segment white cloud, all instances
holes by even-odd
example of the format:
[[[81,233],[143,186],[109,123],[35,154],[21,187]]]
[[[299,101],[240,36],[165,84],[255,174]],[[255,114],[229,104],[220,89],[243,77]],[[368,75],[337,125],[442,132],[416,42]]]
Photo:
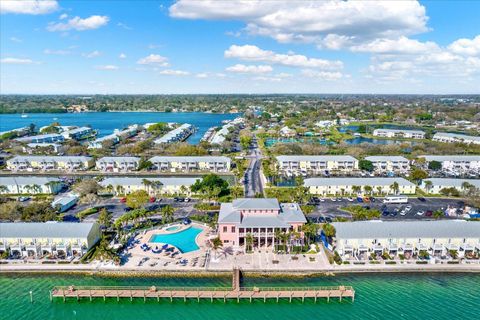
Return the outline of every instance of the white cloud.
[[[307,42],[321,44],[327,37],[331,46],[338,46],[338,40],[346,41],[353,46],[380,38],[397,38],[402,36],[424,32],[428,30],[426,24],[428,20],[425,8],[417,1],[341,1],[337,0],[321,1],[290,1],[286,0],[270,1],[251,0],[223,1],[215,1],[179,0],[169,8],[170,16],[177,18],[194,19],[239,20],[244,21],[246,25],[245,30],[251,34],[271,37],[280,42]],[[331,42],[335,38],[337,43]]]
[[[8,57],[0,60],[1,63],[4,64],[16,64],[23,65],[33,64],[38,63],[30,59],[26,58],[18,58]]]
[[[421,42],[417,40],[410,39],[403,36],[397,39],[377,39],[371,42],[356,46],[351,47],[351,51],[356,52],[367,52],[381,54],[416,54],[423,53],[431,51],[435,51],[439,49],[439,47],[436,43],[429,41],[425,42]]]
[[[146,65],[154,65],[158,66],[165,67],[169,65],[168,60],[168,58],[162,56],[157,54],[150,54],[149,56],[142,58],[137,61],[137,64]]]
[[[319,68],[322,69],[339,69],[343,67],[343,62],[336,60],[335,61],[315,58],[309,58],[305,56],[291,53],[285,54],[279,54],[274,52],[261,49],[253,45],[245,45],[241,46],[233,45],[223,53],[226,58],[235,58],[248,61],[256,61],[287,66],[294,67]]]
[[[282,81],[282,78],[277,77],[259,76],[258,76],[253,78],[254,81],[258,81],[273,82],[278,82]]]
[[[101,52],[97,50],[94,50],[94,51],[87,53],[83,53],[82,56],[86,58],[93,58],[97,57],[101,55]]]
[[[126,54],[122,53],[120,53],[119,58],[121,59],[123,59],[127,58]]]
[[[59,20],[63,20],[67,18],[68,18],[68,14],[64,13],[60,15]]]
[[[118,66],[114,65],[98,65],[100,66],[96,66],[95,69],[100,70],[104,70],[111,71],[118,70],[119,68]]]
[[[194,76],[197,78],[208,78],[209,74],[208,76],[208,73],[199,73]]]
[[[268,73],[273,71],[272,67],[268,65],[250,65],[236,64],[236,65],[226,68],[226,71],[230,72],[239,73],[250,73],[255,74]]]
[[[51,23],[47,26],[47,30],[52,32],[59,31],[67,31],[72,30],[81,31],[97,29],[101,27],[106,25],[109,21],[109,17],[107,16],[92,15],[90,17],[83,19],[77,16],[69,20],[65,23],[61,22],[57,23]]]
[[[71,51],[67,50],[58,50],[46,49],[42,52],[45,54],[50,55],[67,55],[71,53]]]
[[[14,42],[19,43],[23,42],[23,40],[19,38],[15,37],[10,37],[10,41]]]
[[[459,54],[473,56],[479,56],[480,54],[480,35],[477,35],[475,38],[471,39],[462,38],[455,41],[447,47],[453,52]]]
[[[132,28],[125,24],[121,22],[119,22],[118,21],[117,26],[122,28],[126,30],[132,30]]]
[[[25,14],[38,15],[43,14],[47,14],[58,10],[59,6],[57,1],[53,0],[2,0],[0,3],[0,11],[2,14],[6,13]]]
[[[159,74],[165,75],[176,76],[185,76],[190,74],[189,72],[181,70],[175,70],[167,69],[169,70],[164,70],[159,72]]]
[[[334,80],[338,80],[342,78],[343,77],[342,73],[338,72],[330,72],[320,71],[308,69],[305,69],[301,71],[302,75],[307,77],[314,78],[331,81]]]

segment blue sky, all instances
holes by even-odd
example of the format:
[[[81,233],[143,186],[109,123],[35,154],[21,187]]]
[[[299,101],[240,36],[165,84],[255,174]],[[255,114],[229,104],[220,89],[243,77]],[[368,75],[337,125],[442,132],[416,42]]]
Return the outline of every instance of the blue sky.
[[[198,0],[160,1],[31,1],[1,0],[0,49],[0,93],[53,94],[131,93],[135,94],[202,93],[430,93],[439,94],[462,93],[480,93],[480,4],[476,1],[309,1],[202,1]]]

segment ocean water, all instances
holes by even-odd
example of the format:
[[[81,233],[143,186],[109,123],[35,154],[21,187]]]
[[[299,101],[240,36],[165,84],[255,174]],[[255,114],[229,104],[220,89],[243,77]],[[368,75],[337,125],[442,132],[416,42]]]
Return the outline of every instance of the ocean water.
[[[42,113],[28,114],[28,117],[22,118],[20,114],[0,114],[0,132],[35,124],[39,128],[50,124],[54,122],[58,122],[62,125],[69,125],[84,126],[89,125],[93,128],[99,130],[99,137],[107,135],[112,133],[114,129],[121,129],[133,124],[142,124],[156,122],[168,122],[189,123],[198,128],[198,131],[190,137],[187,141],[194,144],[199,142],[205,132],[212,126],[220,126],[222,121],[234,119],[239,114],[215,114],[195,112],[187,113],[138,112],[96,112],[94,113]]]
[[[78,302],[74,299],[68,300],[64,303],[61,299],[49,300],[49,290],[55,285],[145,285],[168,286],[199,286],[226,287],[231,285],[231,277],[211,278],[107,278],[65,275],[32,276],[16,275],[0,275],[0,319],[43,319],[83,319],[87,320],[128,319],[167,319],[171,320],[220,319],[236,320],[245,319],[327,319],[331,320],[342,319],[479,319],[480,303],[480,274],[387,274],[300,278],[244,278],[244,286],[290,286],[351,285],[357,290],[354,304],[346,298],[342,303],[333,298],[328,304],[326,300],[319,300],[316,304],[311,300],[295,300],[290,303],[286,300],[280,302],[257,300],[252,302],[231,300],[225,303],[221,300],[216,300],[212,303],[207,299],[199,303],[195,300],[177,300],[172,303],[168,300],[149,300],[137,299],[132,302],[128,299],[117,301],[113,299],[95,299],[91,303],[87,298]],[[34,302],[30,302],[29,291],[32,290]]]

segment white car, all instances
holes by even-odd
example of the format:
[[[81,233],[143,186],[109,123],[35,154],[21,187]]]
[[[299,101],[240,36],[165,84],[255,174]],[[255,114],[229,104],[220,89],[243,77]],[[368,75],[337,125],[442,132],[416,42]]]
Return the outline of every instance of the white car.
[[[405,216],[407,213],[408,212],[404,209],[405,210],[400,211],[400,213],[398,213],[402,216]]]
[[[320,198],[319,201],[321,202],[325,202],[325,199],[324,198]]]
[[[351,197],[350,197],[346,199],[350,202],[353,202],[355,200]]]
[[[412,208],[412,207],[413,206],[410,205],[406,206],[404,210],[405,212],[409,212]]]
[[[332,198],[330,199],[332,202],[336,202],[337,201],[336,198]]]
[[[425,212],[421,210],[416,213],[418,216],[423,216]]]

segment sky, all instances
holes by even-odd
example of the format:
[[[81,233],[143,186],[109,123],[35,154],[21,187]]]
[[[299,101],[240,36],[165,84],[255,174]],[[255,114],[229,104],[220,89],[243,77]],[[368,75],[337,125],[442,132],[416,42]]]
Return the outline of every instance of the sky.
[[[445,94],[480,94],[480,1],[343,1],[337,0],[315,1],[288,1],[234,0],[122,1],[108,0],[58,1],[0,0],[0,94],[113,94],[282,93]]]

